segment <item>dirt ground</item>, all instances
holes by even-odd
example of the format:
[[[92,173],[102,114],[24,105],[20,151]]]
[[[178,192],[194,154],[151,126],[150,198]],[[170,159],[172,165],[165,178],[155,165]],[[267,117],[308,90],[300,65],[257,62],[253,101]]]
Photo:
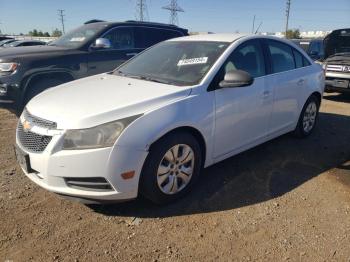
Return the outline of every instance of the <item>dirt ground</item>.
[[[318,126],[313,135],[303,141],[286,135],[222,162],[205,170],[193,193],[181,200],[168,206],[160,207],[141,199],[127,203],[110,206],[86,206],[63,199],[38,187],[23,175],[16,163],[12,148],[16,123],[16,117],[4,110],[0,110],[0,261],[214,261],[350,261],[350,95],[326,94],[321,110]]]

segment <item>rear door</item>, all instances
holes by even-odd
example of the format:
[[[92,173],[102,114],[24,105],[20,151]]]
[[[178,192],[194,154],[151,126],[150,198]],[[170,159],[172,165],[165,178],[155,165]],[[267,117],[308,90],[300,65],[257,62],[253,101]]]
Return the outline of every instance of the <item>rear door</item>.
[[[273,88],[273,108],[269,128],[271,133],[282,132],[291,128],[294,124],[299,115],[299,100],[307,81],[307,77],[302,69],[297,71],[297,66],[294,57],[293,50],[300,53],[290,46],[282,42],[274,40],[265,40],[266,45],[265,46],[269,54],[271,65],[271,74],[266,77],[266,84]],[[299,58],[298,63],[303,63],[302,58]]]
[[[111,48],[107,49],[97,49],[99,50],[90,49],[88,61],[88,75],[93,75],[101,73],[110,71],[114,69],[123,63],[131,58],[143,49],[138,48],[135,41],[135,32],[134,27],[121,26],[109,30],[101,37],[108,39],[111,43]]]

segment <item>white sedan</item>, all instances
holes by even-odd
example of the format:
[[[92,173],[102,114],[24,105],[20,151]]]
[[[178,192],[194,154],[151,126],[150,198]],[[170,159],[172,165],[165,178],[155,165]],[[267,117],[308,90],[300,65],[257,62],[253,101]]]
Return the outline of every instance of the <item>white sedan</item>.
[[[30,101],[20,118],[17,130],[16,155],[23,170],[28,177],[43,188],[61,195],[88,203],[113,202],[134,199],[140,194],[156,203],[165,203],[175,200],[190,191],[200,176],[202,168],[206,167],[286,133],[291,132],[300,137],[306,137],[314,131],[324,88],[324,74],[322,68],[311,60],[300,48],[285,40],[265,36],[233,34],[213,34],[192,36],[169,40],[150,48],[127,62],[112,72],[77,80],[45,91]]]

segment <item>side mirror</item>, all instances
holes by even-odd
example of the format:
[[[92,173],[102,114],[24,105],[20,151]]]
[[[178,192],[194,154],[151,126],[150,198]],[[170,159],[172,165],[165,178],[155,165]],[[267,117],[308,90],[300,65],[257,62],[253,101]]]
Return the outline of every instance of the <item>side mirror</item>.
[[[112,47],[111,44],[110,40],[106,38],[100,38],[96,39],[94,44],[92,46],[93,49],[110,49]]]
[[[231,70],[233,71],[228,71],[225,75],[224,80],[219,83],[219,86],[222,88],[227,88],[242,87],[251,85],[254,81],[254,78],[248,73],[244,71],[240,70]]]

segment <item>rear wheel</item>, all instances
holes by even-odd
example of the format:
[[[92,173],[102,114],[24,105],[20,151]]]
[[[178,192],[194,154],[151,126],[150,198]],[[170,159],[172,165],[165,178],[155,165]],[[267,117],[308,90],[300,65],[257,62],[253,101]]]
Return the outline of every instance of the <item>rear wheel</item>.
[[[305,104],[301,113],[299,119],[297,126],[293,133],[298,137],[305,137],[311,134],[313,131],[315,127],[317,122],[320,103],[319,99],[314,95],[311,95]]]
[[[153,145],[144,165],[140,182],[140,193],[147,198],[158,204],[164,204],[175,200],[181,197],[190,191],[199,175],[202,165],[201,149],[196,139],[190,134],[180,132],[182,133],[173,133],[164,137]]]

